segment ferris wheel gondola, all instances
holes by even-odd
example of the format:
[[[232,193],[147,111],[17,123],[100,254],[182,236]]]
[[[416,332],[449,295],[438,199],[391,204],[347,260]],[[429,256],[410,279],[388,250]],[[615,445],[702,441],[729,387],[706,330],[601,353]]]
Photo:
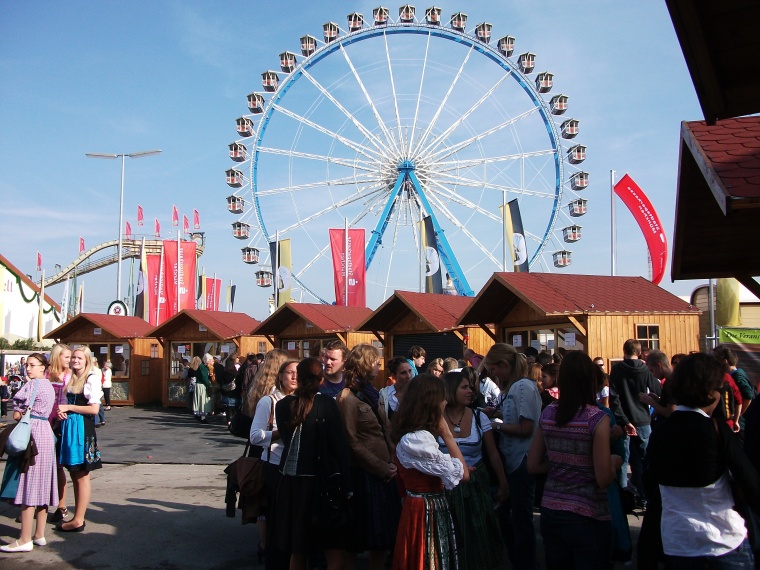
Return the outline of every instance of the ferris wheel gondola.
[[[261,88],[246,96],[250,113],[237,119],[238,140],[230,145],[230,158],[237,164],[227,171],[227,183],[235,192],[227,198],[229,211],[241,215],[232,232],[237,239],[250,235],[248,246],[267,253],[275,235],[292,240],[293,282],[309,295],[323,302],[332,296],[332,263],[327,229],[348,225],[365,229],[369,305],[376,306],[396,289],[416,289],[419,282],[420,223],[424,217],[432,220],[442,261],[458,294],[469,295],[495,271],[512,267],[506,259],[501,208],[516,198],[522,212],[530,263],[533,270],[569,267],[573,256],[566,246],[579,241],[582,229],[574,221],[587,212],[587,200],[577,193],[588,189],[589,174],[579,169],[586,156],[586,146],[568,143],[580,134],[580,122],[574,118],[557,121],[569,108],[567,94],[549,95],[556,83],[555,74],[545,70],[531,79],[538,56],[527,50],[513,59],[516,37],[506,34],[491,44],[494,25],[482,20],[469,31],[467,13],[455,12],[445,21],[441,8],[431,6],[420,20],[413,5],[400,6],[396,21],[387,7],[374,8],[370,22],[358,11],[346,15],[346,30],[332,19],[322,26],[321,40],[311,34],[300,37],[300,50],[279,52],[279,71],[267,70],[261,74]]]

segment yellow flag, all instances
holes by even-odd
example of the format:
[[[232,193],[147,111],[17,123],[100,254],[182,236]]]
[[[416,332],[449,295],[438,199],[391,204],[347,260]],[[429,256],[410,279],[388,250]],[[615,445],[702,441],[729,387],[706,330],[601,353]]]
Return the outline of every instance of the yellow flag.
[[[742,321],[740,311],[740,284],[736,279],[730,278],[721,278],[717,280],[717,289],[716,294],[717,298],[716,317],[716,324],[719,326],[726,326],[733,327],[742,326]]]

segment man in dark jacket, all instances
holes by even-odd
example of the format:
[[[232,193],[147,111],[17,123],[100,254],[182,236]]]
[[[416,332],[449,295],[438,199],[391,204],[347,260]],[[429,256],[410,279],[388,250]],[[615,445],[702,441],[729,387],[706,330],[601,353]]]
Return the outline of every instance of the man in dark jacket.
[[[626,444],[631,471],[631,482],[638,493],[642,506],[646,506],[646,496],[642,482],[643,460],[651,432],[650,413],[648,405],[641,401],[640,396],[650,393],[661,396],[661,384],[648,369],[645,362],[639,359],[641,352],[641,344],[638,340],[630,339],[623,344],[624,360],[614,365],[610,374],[610,392],[618,397],[620,405],[613,408],[618,423],[623,426],[627,435]],[[627,486],[627,465],[623,463],[621,486]]]

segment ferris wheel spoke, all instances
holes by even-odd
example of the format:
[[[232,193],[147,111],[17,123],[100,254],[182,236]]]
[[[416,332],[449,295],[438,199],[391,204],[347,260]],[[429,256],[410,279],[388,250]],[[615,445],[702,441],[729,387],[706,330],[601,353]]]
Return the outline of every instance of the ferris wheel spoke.
[[[434,153],[431,151],[441,144],[444,140],[442,132],[437,143],[428,147],[430,152],[426,153],[429,158],[433,160],[439,160],[444,159],[467,147],[472,144],[481,140],[510,126],[538,111],[538,107],[534,107],[524,112],[497,125],[460,142],[450,147],[446,147]],[[445,135],[448,137],[450,133]]]
[[[325,155],[321,155],[290,150],[267,147],[258,147],[257,150],[262,153],[285,156],[292,158],[301,158],[311,160],[320,161],[365,171],[370,172],[376,172],[379,165],[378,161],[369,161],[349,160]]]
[[[448,221],[469,238],[474,245],[487,257],[495,264],[498,266],[500,263],[484,245],[459,221],[457,217],[453,215],[443,202],[433,193],[430,197],[431,203],[432,201],[441,214],[448,219]]]
[[[451,174],[437,173],[433,176],[424,178],[430,183],[434,182],[476,188],[483,188],[492,191],[506,192],[511,194],[515,194],[534,197],[554,199],[557,196],[553,193],[525,188],[510,186],[484,181],[475,180]]]
[[[410,149],[414,148],[414,136],[416,131],[424,82],[427,68],[431,35],[428,34],[426,43],[425,52],[422,69],[420,76],[419,88],[416,103],[415,112],[408,144]]]
[[[295,274],[296,278],[300,279],[309,269],[312,266],[322,258],[323,258],[326,253],[329,250],[330,246],[329,240],[327,245],[323,247],[318,252],[314,257],[305,264],[299,272]]]
[[[320,125],[310,120],[279,105],[275,104],[272,107],[279,112],[313,129],[339,141],[349,148],[371,160],[377,160],[380,154],[375,150],[371,149]]]
[[[501,222],[501,217],[495,213],[487,210],[458,194],[446,186],[435,181],[431,181],[433,185],[438,188],[438,193],[442,195],[447,199],[452,201],[464,207],[490,219],[496,222]]]
[[[390,56],[390,52],[388,46],[387,35],[383,33],[386,59],[387,62],[390,80],[390,89],[393,96],[396,124],[398,131],[398,144],[401,146],[402,152],[405,152],[402,131],[402,125],[399,112],[398,100],[397,95],[394,78],[393,68]]]
[[[553,156],[557,152],[549,148],[545,150],[541,150],[508,155],[451,161],[436,161],[436,172],[446,172],[479,166],[504,162],[508,162],[530,158],[544,156]]]
[[[422,150],[422,154],[431,154],[433,150],[441,144],[463,123],[485,102],[491,97],[496,90],[511,74],[505,73],[483,94],[479,100],[475,103],[453,123],[445,130],[434,138],[428,146]]]
[[[361,177],[347,177],[339,179],[334,179],[288,186],[282,187],[272,188],[265,190],[256,190],[254,195],[258,198],[267,197],[290,194],[296,192],[318,188],[327,188],[341,186],[354,186],[358,180],[380,184],[383,182],[381,179],[370,177],[366,175]]]
[[[357,83],[362,91],[379,126],[385,136],[388,143],[394,147],[395,152],[399,152],[393,136],[388,129],[381,117],[361,78],[343,45],[340,46],[340,47],[345,59],[355,78]]]
[[[302,70],[303,76],[307,78],[344,116],[354,124],[354,125],[376,148],[380,152],[383,148],[383,143],[370,131],[331,94],[324,86],[305,70]]]
[[[420,138],[418,143],[411,154],[418,155],[420,148],[427,143],[427,140],[435,126],[436,126],[441,114],[447,105],[449,98],[463,73],[465,67],[474,51],[472,46],[471,46],[461,64],[454,78],[449,86],[448,90],[438,107],[426,130]]]

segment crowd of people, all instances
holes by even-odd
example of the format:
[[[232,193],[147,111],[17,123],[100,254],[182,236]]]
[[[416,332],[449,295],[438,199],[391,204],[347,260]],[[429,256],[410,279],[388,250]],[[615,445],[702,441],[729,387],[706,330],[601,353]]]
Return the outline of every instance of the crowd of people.
[[[268,569],[356,568],[359,553],[368,553],[371,568],[409,569],[497,568],[534,569],[539,567],[534,515],[538,508],[545,568],[608,569],[637,555],[638,568],[755,568],[760,507],[760,405],[752,406],[758,383],[739,368],[736,354],[727,347],[671,358],[632,339],[623,343],[623,356],[606,374],[606,360],[561,349],[552,354],[496,342],[483,356],[468,349],[462,356],[427,360],[425,348],[417,346],[387,362],[387,380],[380,381],[381,353],[369,344],[349,348],[337,339],[326,344],[319,355],[297,360],[282,349],[217,361],[209,353],[186,363],[193,415],[202,423],[218,409],[231,427],[247,417],[248,457],[261,458],[263,485],[257,500],[258,556]],[[19,540],[0,547],[2,552],[25,552],[46,544],[45,525],[50,519],[61,533],[85,530],[91,471],[102,467],[95,426],[104,424],[102,400],[110,367],[106,361],[102,371],[88,347],[56,345],[48,356],[33,352],[25,361],[26,382],[12,398],[14,419],[30,411],[32,442],[27,452],[7,458],[0,497],[21,506]],[[644,517],[638,541],[632,544],[627,515],[635,508]],[[67,510],[65,493],[67,471],[74,487],[74,513]]]
[[[546,568],[611,568],[616,561],[629,562],[636,549],[640,568],[695,568],[754,567],[753,549],[747,533],[750,512],[760,506],[756,411],[747,404],[756,392],[729,349],[718,348],[711,354],[676,355],[672,363],[660,350],[643,351],[638,341],[626,341],[622,358],[607,375],[605,361],[577,351],[541,352],[496,342],[484,356],[469,350],[460,358],[436,358],[427,362],[424,347],[412,347],[407,355],[388,360],[386,385],[377,380],[382,357],[371,345],[346,346],[334,340],[317,356],[296,360],[278,348],[265,355],[242,388],[242,414],[251,416],[250,453],[265,460],[258,557],[271,569],[308,567],[310,563],[329,568],[357,568],[357,553],[367,552],[371,568],[500,568],[508,560],[515,569],[540,567],[533,511],[538,508]],[[626,513],[637,507],[645,517],[639,544],[632,544]],[[745,509],[738,515],[729,481],[741,488]]]

